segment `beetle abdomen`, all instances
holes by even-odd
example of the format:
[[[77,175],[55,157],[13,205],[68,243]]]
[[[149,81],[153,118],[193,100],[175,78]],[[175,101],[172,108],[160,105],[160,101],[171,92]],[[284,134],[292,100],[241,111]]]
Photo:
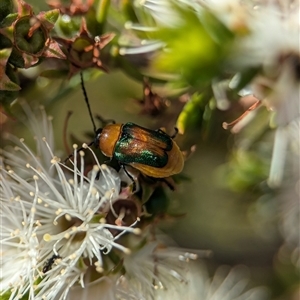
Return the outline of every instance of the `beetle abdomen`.
[[[148,166],[144,164],[136,163],[132,163],[131,166],[139,170],[146,175],[151,177],[158,178],[163,178],[171,176],[177,174],[181,172],[184,166],[184,158],[176,142],[173,142],[173,147],[171,151],[167,153],[168,155],[168,161],[166,165],[162,168],[159,168]]]

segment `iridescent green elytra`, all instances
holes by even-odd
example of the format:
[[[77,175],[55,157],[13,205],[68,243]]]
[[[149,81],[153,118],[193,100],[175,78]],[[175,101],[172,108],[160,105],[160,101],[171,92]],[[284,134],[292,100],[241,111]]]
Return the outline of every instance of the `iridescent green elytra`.
[[[114,151],[114,157],[120,162],[126,164],[134,163],[138,163],[149,166],[158,168],[162,168],[167,165],[168,159],[168,154],[167,152],[171,150],[173,146],[173,142],[170,136],[161,130],[154,131],[144,128],[132,123],[127,123],[123,125],[119,139],[116,143]]]

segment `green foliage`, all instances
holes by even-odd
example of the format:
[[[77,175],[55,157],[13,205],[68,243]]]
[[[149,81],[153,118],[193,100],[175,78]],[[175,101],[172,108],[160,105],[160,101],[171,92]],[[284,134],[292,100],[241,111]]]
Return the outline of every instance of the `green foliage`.
[[[232,191],[241,192],[253,189],[254,188],[258,188],[262,181],[267,179],[269,167],[269,163],[267,162],[254,152],[248,151],[239,150],[233,153],[229,163],[220,168],[219,173],[219,180],[221,185],[229,187]]]
[[[192,131],[199,130],[203,120],[203,116],[205,109],[206,104],[207,106],[207,100],[204,94],[195,93],[191,97],[187,103],[186,103],[177,120],[176,126],[181,134],[183,134],[186,132]]]
[[[202,15],[198,16],[193,12],[189,10],[179,10],[180,16],[182,20],[176,27],[171,27],[161,28],[158,34],[159,38],[167,43],[167,51],[159,53],[153,63],[154,67],[160,71],[178,74],[182,79],[195,86],[202,86],[209,83],[213,78],[221,73],[234,36],[217,18],[207,11],[204,11]]]
[[[13,0],[1,0],[0,5],[0,24],[1,24],[4,18],[8,15],[13,12],[14,4],[13,5]]]
[[[0,102],[3,107],[8,114],[11,114],[10,105],[17,97],[19,92],[20,88],[18,84],[19,80],[15,71],[9,64],[6,66],[5,73],[5,77],[1,80],[0,87]],[[0,50],[0,62],[3,53],[6,50]],[[3,79],[5,78],[6,80]]]

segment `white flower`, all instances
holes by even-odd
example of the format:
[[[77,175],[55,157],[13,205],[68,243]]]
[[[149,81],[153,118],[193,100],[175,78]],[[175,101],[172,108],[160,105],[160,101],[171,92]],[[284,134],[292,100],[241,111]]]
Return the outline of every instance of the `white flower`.
[[[145,246],[138,251],[124,258],[124,266],[126,273],[120,277],[117,283],[117,298],[120,299],[137,299],[135,300],[157,299],[157,290],[164,289],[175,291],[177,291],[178,286],[182,285],[186,287],[187,282],[185,276],[189,269],[188,261],[197,259],[197,254],[185,252],[182,250],[174,248],[166,248],[155,241]]]
[[[40,257],[41,251],[39,247],[39,243],[36,232],[39,224],[35,217],[35,207],[37,199],[33,198],[33,204],[23,203],[20,195],[16,195],[11,188],[9,181],[0,173],[1,188],[0,193],[1,209],[0,214],[1,224],[0,241],[1,239],[0,282],[0,289],[3,293],[7,292],[11,293],[11,299],[17,298],[26,293],[33,295],[34,289],[34,284],[38,276],[37,264]]]
[[[243,27],[250,21],[249,16],[249,8],[253,8],[254,4],[252,1],[230,0],[179,0],[175,1],[169,0],[142,0],[137,2],[155,19],[157,26],[176,27],[181,24],[182,20],[179,15],[176,6],[190,9],[197,13],[200,17],[204,9],[207,9],[214,13],[227,27],[233,30],[237,30],[241,27]]]
[[[158,30],[162,26],[167,26],[171,27],[176,26],[182,21],[173,6],[174,5],[173,1],[165,0],[136,0],[133,6],[139,19],[139,23],[133,23],[129,21],[125,23],[125,31],[119,40],[120,49],[118,54],[123,55],[150,54],[165,47],[166,43],[160,40],[154,39],[152,33]],[[137,38],[139,32],[143,32],[145,37],[144,39]],[[150,19],[144,16],[145,12],[154,19]]]
[[[243,37],[237,39],[235,52],[233,51],[232,63],[236,69],[250,68],[261,68],[260,74],[254,78],[251,84],[252,93],[265,104],[268,108],[276,113],[276,124],[281,126],[286,124],[299,117],[300,111],[299,101],[300,83],[299,73],[300,65],[300,57],[299,40],[300,36],[299,27],[299,4],[294,1],[282,1],[278,3],[274,1],[269,1],[256,6],[249,10],[247,26],[249,33]]]
[[[183,299],[194,300],[256,300],[267,299],[267,291],[263,288],[254,288],[247,291],[246,288],[249,281],[246,267],[237,267],[232,269],[225,267],[220,267],[211,280],[204,265],[193,261],[198,255],[184,250],[183,249],[163,247],[158,243],[154,242],[144,247],[138,252],[126,257],[124,261],[124,266],[127,272],[117,281],[117,299],[132,300],[149,300],[153,299],[158,300],[179,300]],[[197,253],[203,256],[208,255],[205,251]]]
[[[202,270],[202,278],[195,276],[193,277],[194,293],[194,298],[190,298],[193,299],[218,300],[252,300],[269,299],[268,291],[263,287],[258,287],[247,290],[247,288],[249,281],[249,276],[247,268],[243,266],[237,266],[232,268],[225,266],[220,266],[217,270],[212,279],[205,280],[205,271]]]
[[[300,271],[300,238],[299,234],[300,230],[300,171],[300,141],[299,137],[300,127],[300,119],[294,121],[285,128],[285,142],[283,146],[285,149],[287,158],[285,171],[286,175],[283,180],[281,188],[276,197],[276,201],[278,202],[279,210],[279,217],[280,231],[284,239],[285,243],[284,249],[288,252],[290,252],[290,260]],[[282,167],[278,166],[280,171]]]
[[[9,295],[8,299],[18,299],[28,292],[28,299],[66,299],[70,288],[78,282],[83,288],[86,280],[85,276],[93,270],[100,278],[105,270],[102,259],[114,248],[118,249],[127,254],[131,251],[116,241],[125,232],[139,233],[139,229],[134,229],[135,222],[129,227],[106,223],[106,215],[112,208],[113,203],[118,200],[121,181],[116,171],[100,165],[93,151],[89,148],[95,159],[95,165],[89,174],[85,175],[85,168],[84,151],[78,154],[75,146],[74,153],[74,161],[70,167],[60,163],[60,159],[54,155],[47,140],[53,141],[51,125],[46,115],[42,111],[42,120],[40,124],[33,114],[27,111],[36,140],[39,155],[32,152],[21,139],[15,148],[2,150],[2,160],[0,189],[1,195],[1,220],[3,225],[1,229],[1,294]],[[8,137],[16,142],[16,137]],[[112,230],[120,233],[113,235]],[[40,138],[44,135],[48,134],[47,138]],[[122,193],[121,198],[128,197]],[[58,256],[60,259],[51,259]],[[45,269],[46,275],[41,272]],[[49,264],[46,268],[44,263]]]
[[[119,47],[119,55],[136,55],[140,54],[144,55],[146,54],[150,54],[155,51],[164,47],[166,45],[163,41],[152,39],[141,39],[137,37],[136,33],[140,32],[144,32],[145,34],[157,31],[156,27],[149,26],[137,24],[130,21],[125,23],[125,30],[121,36],[118,41]]]
[[[260,1],[244,7],[247,13],[244,19],[244,24],[249,32],[247,34],[236,39],[235,49],[232,53],[231,66],[234,70],[240,71],[251,68],[257,68],[261,69],[251,82],[247,88],[240,92],[254,95],[260,101],[255,103],[253,107],[262,104],[266,106],[270,112],[270,116],[271,126],[276,128],[272,159],[268,183],[270,187],[276,187],[280,186],[284,177],[286,158],[289,152],[288,148],[288,133],[290,125],[296,120],[300,118],[300,54],[299,41],[300,37],[299,24],[299,3],[295,1]],[[225,123],[226,128],[230,125],[236,125],[232,129],[233,132],[238,132],[256,116],[257,111],[251,107],[241,118],[229,124]],[[225,106],[229,103],[226,98],[225,89],[220,82],[213,85],[214,93],[217,99],[218,107]],[[241,77],[239,72],[230,83],[230,88],[235,87]],[[299,140],[299,135],[294,137],[295,140]]]
[[[164,26],[175,26],[179,21],[180,23],[180,19],[173,6],[172,1],[166,0],[140,0],[142,1],[137,1],[137,6],[139,5],[152,16],[155,20],[157,25]]]
[[[85,289],[83,289],[79,286],[73,286],[70,290],[68,297],[68,299],[73,300],[91,300],[95,299],[95,300],[99,299],[99,295],[101,295],[101,300],[116,300],[115,291],[115,284],[118,277],[118,276],[110,274],[112,275],[109,276],[105,276],[95,281],[86,284]]]

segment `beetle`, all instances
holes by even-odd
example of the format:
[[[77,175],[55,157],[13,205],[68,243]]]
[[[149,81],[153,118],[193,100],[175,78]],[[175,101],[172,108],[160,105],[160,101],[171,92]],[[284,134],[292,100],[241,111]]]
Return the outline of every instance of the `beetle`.
[[[93,143],[96,148],[99,148],[104,155],[110,158],[114,158],[121,166],[125,165],[129,165],[140,171],[145,175],[155,178],[165,178],[181,172],[183,168],[184,164],[183,154],[176,143],[171,136],[170,136],[162,130],[151,130],[140,126],[130,122],[123,124],[108,124],[103,128],[99,128],[96,132],[96,136]]]
[[[42,271],[44,274],[51,270],[53,265],[57,259],[61,259],[62,257],[58,255],[54,254],[52,254],[54,255],[50,257],[46,262],[42,270]]]
[[[89,146],[93,145],[101,150],[103,154],[111,159],[115,159],[124,169],[127,175],[134,181],[132,177],[126,170],[124,166],[128,165],[140,171],[145,175],[150,177],[162,179],[180,173],[184,165],[184,159],[181,150],[173,139],[176,134],[172,137],[161,129],[155,130],[151,130],[140,126],[130,122],[123,124],[115,124],[117,123],[108,124],[102,128],[97,129],[93,117],[84,85],[83,76],[81,71],[81,84],[85,100],[93,126],[95,134],[94,141],[89,144]],[[74,155],[70,155],[65,161],[72,157]],[[78,150],[77,151],[83,150],[83,147]]]

